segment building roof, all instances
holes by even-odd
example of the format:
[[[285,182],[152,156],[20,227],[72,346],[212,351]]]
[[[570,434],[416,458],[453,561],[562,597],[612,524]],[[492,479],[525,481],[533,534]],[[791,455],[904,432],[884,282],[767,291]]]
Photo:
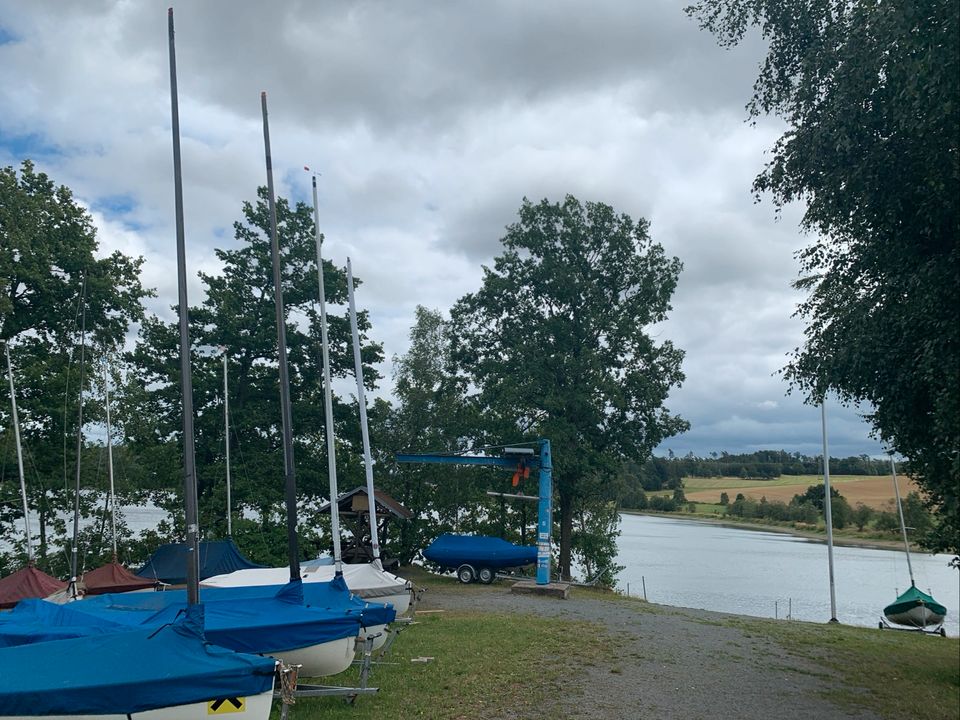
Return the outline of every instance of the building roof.
[[[358,512],[358,510],[365,510],[368,506],[368,494],[365,486],[360,486],[350,491],[342,494],[338,497],[338,506],[340,513],[345,515]],[[399,519],[405,520],[414,517],[413,513],[397,500],[383,491],[375,490],[374,492],[378,513],[385,511]],[[320,508],[319,512],[329,513],[330,509],[329,501]]]

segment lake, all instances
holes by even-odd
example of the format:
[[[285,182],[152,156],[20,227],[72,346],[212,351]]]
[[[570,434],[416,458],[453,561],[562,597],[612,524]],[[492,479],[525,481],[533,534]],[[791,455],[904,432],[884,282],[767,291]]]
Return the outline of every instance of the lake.
[[[626,567],[618,576],[620,590],[642,596],[642,577],[646,584],[647,599],[655,603],[769,618],[785,617],[791,605],[793,619],[826,623],[830,618],[828,554],[826,543],[781,533],[736,529],[705,522],[640,515],[622,514],[617,563]],[[910,584],[905,554],[901,551],[834,546],[835,588],[838,620],[845,624],[876,627],[883,608]],[[948,609],[946,629],[951,636],[960,635],[960,573],[948,567],[949,555],[910,554],[917,586],[931,594]]]

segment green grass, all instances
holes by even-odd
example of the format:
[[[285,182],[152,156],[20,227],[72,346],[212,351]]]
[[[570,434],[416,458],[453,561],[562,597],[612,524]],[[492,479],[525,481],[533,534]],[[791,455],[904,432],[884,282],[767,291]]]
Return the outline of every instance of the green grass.
[[[386,661],[393,664],[375,665],[369,685],[381,688],[377,695],[361,697],[351,707],[340,698],[304,698],[291,707],[290,720],[332,719],[369,720],[388,717],[445,719],[484,717],[511,712],[523,717],[535,717],[559,695],[562,679],[573,672],[573,665],[594,664],[603,656],[607,634],[601,627],[582,622],[560,621],[536,616],[458,611],[418,615],[417,623],[401,633]],[[354,684],[358,678],[356,669],[339,676],[323,679],[324,684]],[[433,657],[428,663],[413,663],[411,658]],[[273,717],[279,717],[279,703],[275,703]]]
[[[960,640],[912,633],[844,626],[734,619],[726,623],[750,633],[768,636],[790,652],[809,659],[825,670],[828,677],[837,678],[845,684],[845,688],[824,690],[827,698],[851,708],[867,707],[888,718],[910,718],[914,720],[954,720],[960,716]]]

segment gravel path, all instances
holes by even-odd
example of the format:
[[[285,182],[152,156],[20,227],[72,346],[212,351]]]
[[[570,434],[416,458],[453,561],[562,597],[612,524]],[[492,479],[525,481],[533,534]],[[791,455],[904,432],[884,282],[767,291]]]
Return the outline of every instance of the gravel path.
[[[842,687],[836,678],[810,660],[793,655],[773,641],[721,623],[727,616],[720,613],[602,599],[592,595],[578,598],[575,590],[568,600],[511,594],[506,584],[465,588],[431,588],[423,597],[418,608],[523,613],[600,623],[611,634],[609,662],[577,668],[553,697],[553,707],[545,708],[540,718],[694,720],[736,719],[751,720],[832,720],[836,719],[875,720],[879,717],[870,712],[839,707],[820,695],[826,689]]]

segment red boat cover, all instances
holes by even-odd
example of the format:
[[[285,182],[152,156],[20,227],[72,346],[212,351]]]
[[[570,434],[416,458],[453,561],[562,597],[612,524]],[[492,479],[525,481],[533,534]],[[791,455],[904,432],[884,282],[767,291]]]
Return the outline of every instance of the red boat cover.
[[[67,584],[43,572],[32,565],[28,565],[20,570],[0,580],[0,609],[10,609],[22,599],[29,598],[44,598],[67,587]]]
[[[156,586],[156,580],[140,577],[132,573],[119,563],[114,561],[84,574],[81,581],[86,594],[91,595],[120,592],[150,588]]]

